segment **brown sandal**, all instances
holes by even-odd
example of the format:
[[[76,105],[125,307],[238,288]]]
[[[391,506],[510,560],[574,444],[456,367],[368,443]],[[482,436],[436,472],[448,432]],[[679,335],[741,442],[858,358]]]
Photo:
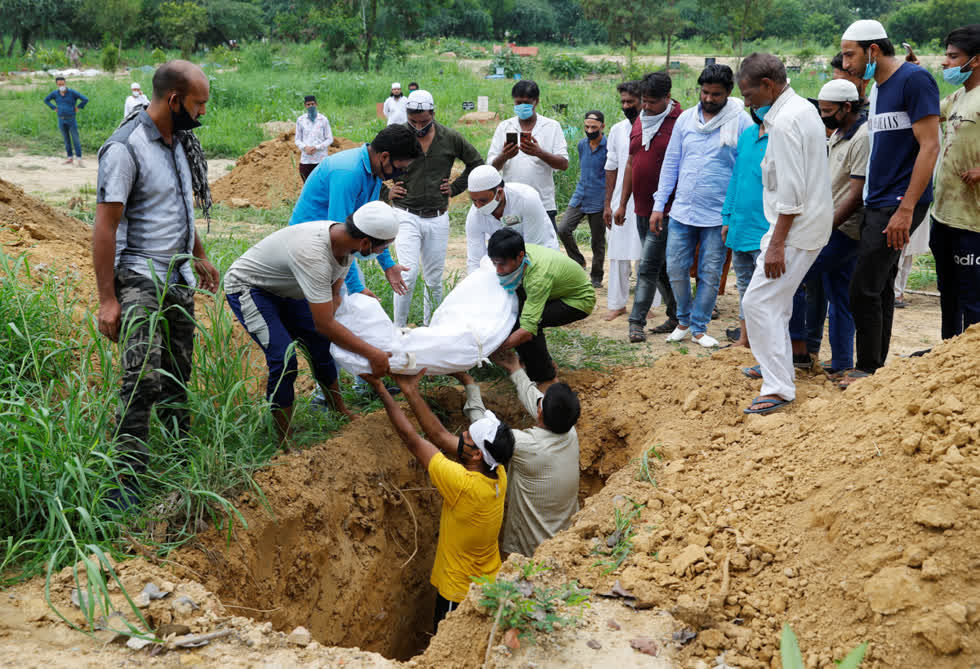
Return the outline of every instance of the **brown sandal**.
[[[629,341],[632,343],[641,343],[646,341],[646,337],[643,326],[631,323],[629,326]]]

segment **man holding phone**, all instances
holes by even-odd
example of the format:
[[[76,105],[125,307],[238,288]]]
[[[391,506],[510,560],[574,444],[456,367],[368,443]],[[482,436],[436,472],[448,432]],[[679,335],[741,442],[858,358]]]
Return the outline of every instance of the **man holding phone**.
[[[565,171],[569,166],[567,146],[561,126],[557,121],[537,114],[540,93],[538,85],[533,80],[521,80],[514,85],[511,93],[514,104],[515,116],[505,120],[497,126],[488,153],[487,162],[499,171],[506,182],[527,184],[537,190],[557,235],[554,171]]]

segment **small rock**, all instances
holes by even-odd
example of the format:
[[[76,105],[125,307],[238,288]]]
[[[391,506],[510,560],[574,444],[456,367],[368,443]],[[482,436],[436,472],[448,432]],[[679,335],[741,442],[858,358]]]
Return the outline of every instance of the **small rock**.
[[[749,567],[749,560],[742,552],[735,552],[731,557],[730,566],[733,571],[746,571]]]
[[[156,633],[159,637],[164,638],[172,635],[179,636],[190,634],[191,630],[189,626],[183,624],[173,623],[164,623],[157,628]]]
[[[917,633],[923,636],[929,644],[933,646],[940,654],[955,654],[962,648],[962,638],[958,625],[948,617],[934,613],[919,620],[913,629]]]
[[[151,600],[157,600],[165,597],[171,592],[168,590],[162,590],[154,583],[151,582],[146,584],[141,593],[146,595]]]
[[[600,650],[602,647],[601,643],[593,639],[591,639],[585,644],[590,648],[594,650]]]
[[[286,641],[291,644],[303,647],[307,647],[312,640],[311,633],[304,627],[300,626],[297,627],[287,636]]]
[[[147,608],[150,604],[150,596],[143,591],[134,597],[133,601],[135,605],[139,608]]]
[[[128,639],[126,643],[126,646],[133,650],[138,651],[153,643],[151,640],[133,636]]]
[[[708,629],[700,632],[699,637],[700,640],[705,647],[711,649],[722,649],[726,643],[726,637],[722,631],[717,629]]]
[[[607,627],[612,630],[621,630],[621,625],[614,619],[608,619],[607,622]]]
[[[72,603],[77,607],[86,611],[89,607],[88,593],[76,588],[71,591],[70,598]]]
[[[511,628],[506,631],[503,636],[503,642],[506,647],[512,650],[516,650],[520,648],[520,642],[518,636],[518,630],[515,628]]]
[[[703,547],[695,544],[690,544],[685,548],[671,562],[671,569],[675,575],[681,576],[686,572],[688,568],[693,566],[699,562],[707,561],[707,557]]]
[[[785,612],[788,605],[788,600],[786,596],[782,594],[777,594],[770,600],[770,613],[774,615],[779,615]]]
[[[796,574],[795,570],[792,568],[788,567],[783,571],[784,575],[788,578],[795,578]]]
[[[904,552],[903,557],[906,564],[911,567],[916,568],[921,567],[928,554],[922,546],[916,545],[909,546]]]
[[[921,589],[917,581],[906,566],[883,568],[865,583],[863,590],[873,611],[888,616],[912,605],[925,603],[928,598],[927,594]]]
[[[963,603],[953,602],[946,605],[942,610],[955,622],[961,624],[967,624],[967,608]]]
[[[944,573],[938,562],[934,557],[926,558],[922,563],[922,579],[929,581],[935,581],[942,577]]]
[[[946,529],[954,526],[956,519],[956,513],[955,509],[951,504],[934,500],[921,500],[917,506],[913,514],[913,520],[917,523],[933,529]]]
[[[630,643],[631,648],[641,653],[653,656],[658,656],[659,649],[656,643],[652,638],[646,637],[638,637],[631,640]]]
[[[233,197],[228,199],[227,202],[228,206],[235,208],[243,208],[250,207],[251,205],[250,201],[244,198]]]
[[[192,611],[200,609],[197,603],[187,595],[181,595],[174,600],[172,604],[173,610],[182,615],[189,615]]]

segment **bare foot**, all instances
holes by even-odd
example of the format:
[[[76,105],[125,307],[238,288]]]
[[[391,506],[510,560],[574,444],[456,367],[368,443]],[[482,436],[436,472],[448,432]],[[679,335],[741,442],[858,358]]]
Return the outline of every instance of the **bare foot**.
[[[616,310],[608,310],[603,317],[603,321],[611,321],[617,318],[622,315],[627,313],[626,307]]]
[[[731,344],[731,347],[742,347],[749,348],[749,343],[747,339],[743,340],[744,339],[740,339],[735,342]]]

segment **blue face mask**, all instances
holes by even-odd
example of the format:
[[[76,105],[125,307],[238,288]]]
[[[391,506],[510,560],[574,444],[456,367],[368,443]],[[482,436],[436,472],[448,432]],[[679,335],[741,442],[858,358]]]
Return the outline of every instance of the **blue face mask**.
[[[534,113],[534,107],[531,103],[514,104],[514,114],[521,120],[526,120],[531,118]]]
[[[756,116],[759,120],[761,122],[772,106],[771,104],[759,107],[754,110]]]
[[[315,105],[307,108],[307,114],[310,121],[315,121],[317,114],[317,108]]]
[[[864,74],[862,78],[865,80],[873,79],[876,71],[877,62],[871,63],[870,61],[866,66]]]
[[[379,255],[379,253],[371,253],[366,255],[361,253],[360,251],[355,251],[351,253],[355,259],[365,261],[370,261],[376,259]]]
[[[498,275],[498,280],[501,286],[510,294],[514,294],[517,288],[521,283],[525,269],[531,262],[525,253],[523,261],[515,270],[508,274],[504,275]]]
[[[973,73],[973,69],[964,71],[959,67],[951,67],[942,70],[944,80],[953,85],[958,86],[965,83]]]

